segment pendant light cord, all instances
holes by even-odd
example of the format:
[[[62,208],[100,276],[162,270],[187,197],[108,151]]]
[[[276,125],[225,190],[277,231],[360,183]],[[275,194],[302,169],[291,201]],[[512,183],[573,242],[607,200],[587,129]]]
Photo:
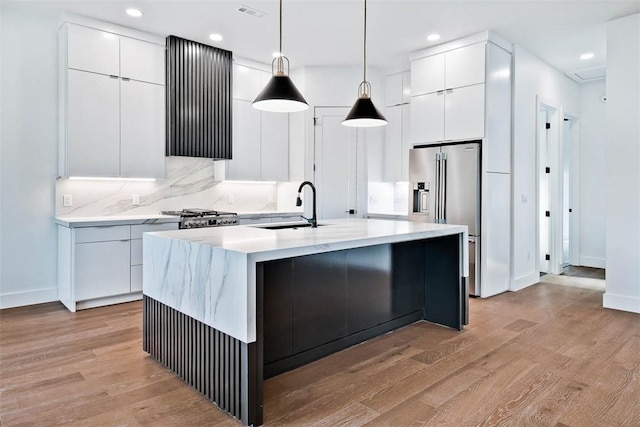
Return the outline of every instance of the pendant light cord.
[[[366,82],[366,54],[367,34],[366,28],[367,22],[367,0],[364,0],[364,56],[364,65],[363,82]]]
[[[279,55],[281,56],[283,55],[282,48],[282,32],[283,34],[282,27],[282,0],[280,0],[279,4],[280,8],[279,15]]]

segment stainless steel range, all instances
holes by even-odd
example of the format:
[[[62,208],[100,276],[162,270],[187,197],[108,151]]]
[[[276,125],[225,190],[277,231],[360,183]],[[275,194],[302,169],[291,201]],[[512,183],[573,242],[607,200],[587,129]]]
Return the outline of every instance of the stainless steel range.
[[[237,225],[238,223],[237,213],[224,212],[212,210],[200,209],[184,209],[180,211],[162,211],[162,215],[171,215],[180,216],[179,229],[201,228],[233,225]]]

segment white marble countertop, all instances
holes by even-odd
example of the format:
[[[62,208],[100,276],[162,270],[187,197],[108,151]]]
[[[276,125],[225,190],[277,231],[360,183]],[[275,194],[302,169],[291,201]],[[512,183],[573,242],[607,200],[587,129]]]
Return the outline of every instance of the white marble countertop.
[[[61,216],[55,218],[55,223],[68,227],[86,227],[137,224],[166,223],[179,222],[179,216],[156,214],[145,214],[141,215],[124,215],[102,216],[80,217]],[[247,219],[254,218],[266,218],[295,217],[301,215],[302,212],[257,211],[255,212],[242,212],[238,213],[238,218],[243,218]]]
[[[320,220],[318,228],[304,227],[293,229],[284,229],[270,230],[265,228],[267,224],[165,231],[149,233],[156,236],[223,249],[227,251],[242,253],[250,256],[253,261],[257,262],[359,247],[436,237],[467,232],[467,226],[401,221],[390,221],[378,219],[345,218],[346,219]],[[270,225],[281,226],[288,224],[304,224],[304,220],[291,223],[279,223]]]
[[[68,227],[93,227],[102,226],[125,225],[150,224],[157,223],[175,223],[179,222],[179,217],[175,216],[157,214],[159,215],[148,214],[144,215],[129,215],[107,216],[77,217],[55,217],[55,223]]]
[[[461,271],[463,276],[468,276],[467,226],[372,219],[348,219],[322,220],[318,228],[304,228],[271,230],[262,228],[268,224],[179,230],[145,233],[143,237],[143,293],[152,298],[246,343],[254,342],[256,338],[256,263],[266,261],[367,246],[433,238],[448,235],[461,234]]]

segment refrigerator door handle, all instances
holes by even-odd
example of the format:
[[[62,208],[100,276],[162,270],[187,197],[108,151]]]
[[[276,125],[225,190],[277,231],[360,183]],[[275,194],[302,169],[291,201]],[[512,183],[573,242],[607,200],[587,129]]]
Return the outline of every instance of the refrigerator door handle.
[[[442,193],[441,200],[441,217],[442,223],[447,223],[446,212],[446,207],[447,185],[447,157],[446,153],[442,153],[441,158],[441,195]]]
[[[436,153],[435,180],[435,193],[434,198],[435,202],[434,213],[434,219],[435,223],[440,223],[440,196],[441,192],[440,185],[441,185],[440,178],[441,162],[440,157],[440,153]]]

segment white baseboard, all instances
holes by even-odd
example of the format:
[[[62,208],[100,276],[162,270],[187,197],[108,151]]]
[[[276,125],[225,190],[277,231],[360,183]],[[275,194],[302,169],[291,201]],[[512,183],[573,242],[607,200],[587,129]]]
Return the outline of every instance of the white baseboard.
[[[631,297],[613,294],[606,292],[603,296],[603,307],[606,308],[613,309],[635,313],[640,313],[640,298],[635,297]]]
[[[588,267],[599,268],[603,269],[606,268],[606,261],[604,258],[584,256],[580,256],[580,266],[584,266]]]
[[[49,288],[23,292],[0,294],[0,309],[18,307],[51,302],[58,300],[58,291],[57,287]]]
[[[540,281],[540,277],[539,273],[533,273],[527,275],[512,279],[510,287],[510,291],[518,291],[535,284]]]

